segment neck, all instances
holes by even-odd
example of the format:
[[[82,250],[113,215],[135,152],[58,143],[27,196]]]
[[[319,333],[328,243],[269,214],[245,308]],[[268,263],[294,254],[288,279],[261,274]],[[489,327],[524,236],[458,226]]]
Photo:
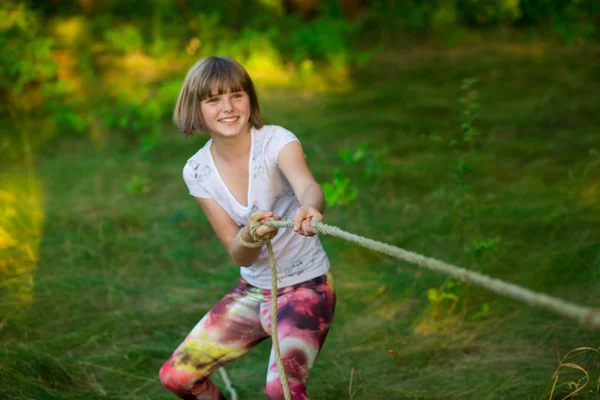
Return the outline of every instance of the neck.
[[[251,139],[250,128],[248,131],[235,137],[230,138],[219,136],[213,136],[211,149],[213,156],[216,155],[220,158],[228,162],[240,160],[249,155],[251,146]]]

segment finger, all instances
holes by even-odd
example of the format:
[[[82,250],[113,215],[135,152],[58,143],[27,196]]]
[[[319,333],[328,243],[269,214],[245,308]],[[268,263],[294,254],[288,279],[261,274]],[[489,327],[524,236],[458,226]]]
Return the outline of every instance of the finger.
[[[312,216],[308,215],[310,216],[306,216],[302,222],[302,231],[303,231],[305,235],[310,235],[311,231],[310,226],[310,221],[312,220]]]
[[[297,232],[298,232],[301,227],[302,223],[303,220],[306,214],[306,210],[300,209],[299,209],[294,219],[294,226],[293,230]]]
[[[271,211],[256,211],[258,212],[254,212],[250,217],[249,220],[256,222],[260,221],[265,218],[271,217],[273,214],[273,212]]]
[[[313,233],[312,232],[310,225],[310,219],[307,219],[303,221],[303,229],[306,235],[309,236]]]
[[[256,229],[256,233],[261,236],[268,234],[271,230],[272,229],[266,226],[262,225]]]
[[[259,237],[266,238],[270,235],[273,234],[274,237],[278,230],[278,229],[268,227],[263,225],[257,228],[256,232]]]

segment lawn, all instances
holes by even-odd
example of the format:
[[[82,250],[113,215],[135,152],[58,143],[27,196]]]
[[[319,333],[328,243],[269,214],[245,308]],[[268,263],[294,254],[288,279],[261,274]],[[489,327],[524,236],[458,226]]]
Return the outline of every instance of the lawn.
[[[283,125],[299,136],[316,178],[337,196],[329,205],[325,221],[346,230],[577,303],[600,307],[600,70],[598,46],[566,47],[550,43],[498,40],[480,40],[453,48],[418,41],[404,50],[388,51],[354,72],[348,87],[321,92],[258,86],[266,123]],[[204,313],[235,284],[239,274],[183,183],[181,171],[186,159],[204,143],[206,136],[182,137],[170,126],[165,127],[161,141],[148,153],[113,134],[103,147],[83,136],[54,139],[36,151],[27,150],[37,133],[22,137],[23,160],[0,168],[0,275],[0,397],[4,399],[171,399],[157,378],[160,366]],[[338,299],[334,325],[308,383],[309,396],[314,399],[550,399],[555,370],[564,354],[579,347],[600,348],[599,332],[581,328],[575,322],[337,239],[322,237],[333,267]],[[575,399],[598,399],[599,353],[590,350],[567,360],[582,369],[560,368],[553,399],[562,399],[582,386]],[[262,399],[270,344],[266,342],[226,368],[241,399]],[[477,117],[471,124],[479,130],[469,146],[461,142],[465,92],[460,89],[465,78],[478,78],[469,92],[477,91]]]

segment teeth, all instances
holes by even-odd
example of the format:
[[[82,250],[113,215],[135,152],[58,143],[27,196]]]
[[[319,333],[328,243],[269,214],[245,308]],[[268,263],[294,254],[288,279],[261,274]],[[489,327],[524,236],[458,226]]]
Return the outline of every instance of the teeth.
[[[226,118],[220,120],[223,122],[232,122],[236,120],[237,120],[238,117],[232,117],[230,118]]]

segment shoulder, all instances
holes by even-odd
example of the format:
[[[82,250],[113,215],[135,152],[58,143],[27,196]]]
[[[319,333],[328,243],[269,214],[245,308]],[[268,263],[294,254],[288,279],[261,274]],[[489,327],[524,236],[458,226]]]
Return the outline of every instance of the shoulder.
[[[281,126],[277,125],[268,125],[269,133],[268,131],[269,136],[295,136],[296,135],[289,130]]]
[[[265,125],[259,129],[253,129],[255,137],[263,139],[267,141],[275,136],[296,136],[291,131],[281,126],[277,125]]]
[[[264,130],[263,137],[259,140],[262,140],[262,145],[261,147],[264,153],[266,161],[270,165],[276,165],[277,163],[279,152],[288,144],[292,142],[299,141],[295,134],[288,130],[278,125],[271,125],[263,127],[260,131]]]
[[[199,170],[203,170],[209,167],[210,161],[210,151],[211,139],[206,144],[187,160],[183,168],[183,173],[184,177],[190,177],[195,175],[197,177]]]
[[[258,130],[258,135],[262,136],[262,140],[265,146],[274,146],[278,147],[291,141],[299,141],[298,137],[293,133],[289,130],[281,126],[277,125],[265,125],[262,129]]]

